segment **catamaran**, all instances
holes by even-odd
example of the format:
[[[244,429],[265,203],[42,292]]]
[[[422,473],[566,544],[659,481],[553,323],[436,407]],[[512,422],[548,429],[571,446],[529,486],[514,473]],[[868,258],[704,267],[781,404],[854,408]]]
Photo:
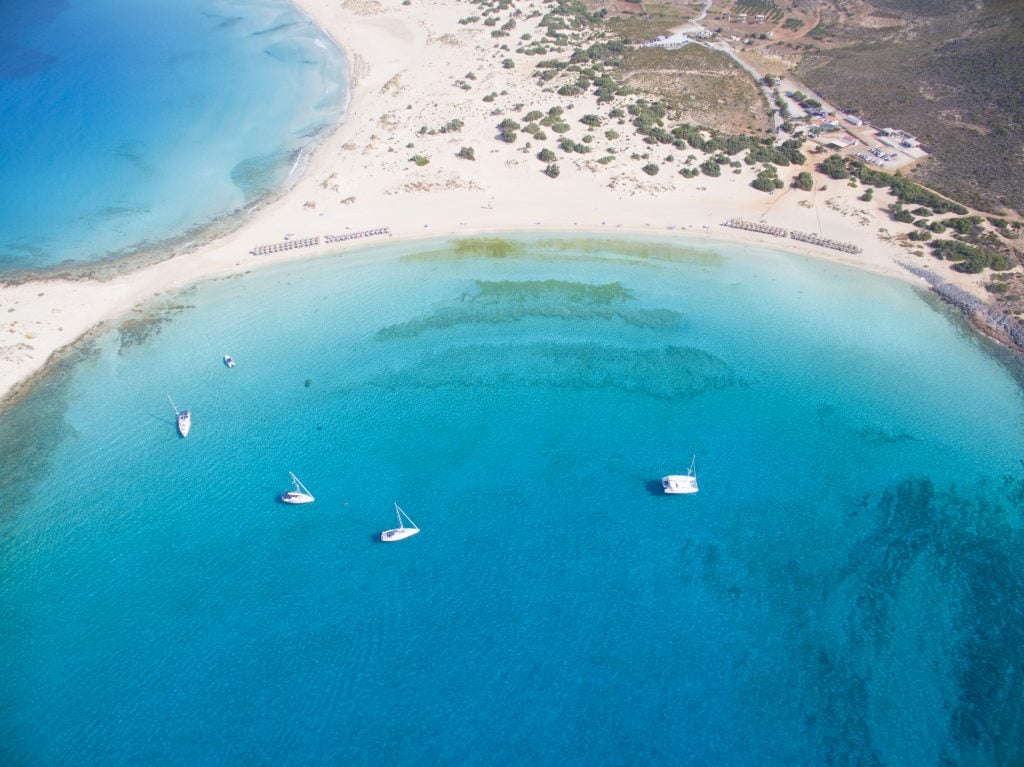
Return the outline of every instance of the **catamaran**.
[[[403,539],[416,534],[421,531],[402,509],[395,503],[394,505],[399,526],[397,528],[386,530],[381,533],[381,541],[386,542],[391,542]],[[410,527],[404,527],[403,516],[405,521],[410,522]]]
[[[315,498],[301,482],[293,472],[288,472],[293,482],[293,489],[285,492],[281,494],[280,499],[282,502],[290,504],[305,504],[313,502]]]
[[[175,412],[177,420],[177,429],[181,437],[183,438],[187,437],[191,427],[191,415],[189,410],[185,410],[179,411],[176,407],[171,399],[170,395],[168,395],[168,399]]]
[[[697,479],[695,473],[695,455],[686,475],[669,475],[664,477],[662,481],[663,489],[666,494],[693,494],[698,492]]]
[[[223,357],[223,361],[225,365],[229,368],[233,368],[236,364],[232,357],[226,354]]]

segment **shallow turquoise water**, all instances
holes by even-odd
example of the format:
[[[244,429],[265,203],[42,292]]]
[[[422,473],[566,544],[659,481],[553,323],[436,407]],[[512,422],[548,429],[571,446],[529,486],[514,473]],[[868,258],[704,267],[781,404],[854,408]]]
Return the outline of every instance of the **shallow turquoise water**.
[[[1024,683],[1023,397],[1011,367],[908,286],[826,264],[761,250],[641,242],[521,240],[506,248],[451,248],[444,242],[386,248],[281,267],[201,286],[102,336],[81,359],[0,420],[5,505],[0,593],[0,758],[4,763],[717,764],[1010,764],[1021,760]],[[697,454],[699,495],[667,498],[655,490],[662,474],[683,471]],[[398,501],[424,532],[394,546],[375,540],[393,521],[391,501]],[[319,498],[308,508],[276,504],[293,469]],[[177,440],[167,394],[193,412],[193,434]]]
[[[286,0],[48,0],[6,0],[0,4],[0,228],[0,272],[23,272],[65,265],[84,266],[111,255],[122,255],[191,233],[249,205],[283,185],[300,154],[322,130],[339,122],[347,102],[345,57],[325,34]]]

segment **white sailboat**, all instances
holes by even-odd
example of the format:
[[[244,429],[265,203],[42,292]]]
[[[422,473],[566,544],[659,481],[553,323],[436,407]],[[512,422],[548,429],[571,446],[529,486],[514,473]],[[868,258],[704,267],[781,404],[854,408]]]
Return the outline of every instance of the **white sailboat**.
[[[185,410],[179,411],[174,404],[169,394],[168,399],[175,412],[177,420],[177,429],[181,437],[183,438],[187,437],[191,427],[191,415],[189,410]]]
[[[686,475],[669,475],[664,477],[662,481],[664,492],[667,494],[693,494],[698,492],[697,478],[695,472],[695,456],[693,456],[692,462]]]
[[[293,472],[288,472],[293,482],[293,489],[285,492],[281,494],[280,499],[283,503],[294,504],[305,504],[313,502],[315,498],[295,475]]]
[[[395,503],[394,505],[398,522],[398,527],[392,529],[386,530],[381,533],[381,541],[386,542],[391,542],[403,539],[416,534],[421,531],[402,509]],[[410,527],[405,527],[403,518],[410,523]]]

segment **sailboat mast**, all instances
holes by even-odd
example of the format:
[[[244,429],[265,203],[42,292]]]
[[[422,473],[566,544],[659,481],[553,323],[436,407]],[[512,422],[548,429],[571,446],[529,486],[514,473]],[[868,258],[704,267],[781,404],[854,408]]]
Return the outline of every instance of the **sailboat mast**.
[[[410,524],[413,529],[419,529],[415,522],[402,510],[396,505],[396,509],[399,514],[399,520],[400,526],[404,528],[403,518],[408,520]]]
[[[396,517],[399,523],[399,528],[404,530],[404,526],[401,514],[401,511],[397,503],[395,503]]]
[[[169,394],[167,397],[174,410],[177,416],[179,412]]]

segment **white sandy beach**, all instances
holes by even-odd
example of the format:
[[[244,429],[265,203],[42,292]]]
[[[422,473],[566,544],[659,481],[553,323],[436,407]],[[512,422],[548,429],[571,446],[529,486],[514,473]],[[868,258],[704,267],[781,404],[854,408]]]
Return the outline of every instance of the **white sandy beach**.
[[[319,147],[296,187],[252,216],[235,231],[171,259],[106,280],[50,279],[0,287],[0,398],[14,395],[59,352],[103,322],[115,322],[152,297],[204,280],[246,271],[269,263],[334,254],[373,243],[368,239],[253,257],[252,248],[286,239],[341,234],[385,226],[399,239],[521,231],[680,234],[751,243],[827,259],[916,282],[896,261],[915,259],[977,293],[979,278],[951,273],[932,259],[917,259],[889,238],[913,227],[893,223],[883,209],[892,200],[880,189],[870,204],[856,199],[862,190],[815,175],[826,188],[809,193],[788,189],[788,182],[801,168],[779,169],[787,188],[769,196],[748,186],[755,171],[687,179],[667,167],[657,176],[647,177],[629,154],[650,152],[652,161],[661,162],[673,148],[647,146],[628,124],[618,128],[623,137],[601,143],[615,146],[617,159],[604,166],[594,162],[603,153],[559,155],[560,177],[549,179],[534,154],[544,146],[556,150],[557,134],[523,152],[526,136],[511,145],[498,141],[496,125],[506,116],[519,120],[529,110],[576,104],[567,113],[571,137],[579,141],[588,129],[577,121],[585,113],[607,114],[610,105],[597,106],[592,95],[567,98],[545,92],[529,77],[537,59],[500,50],[488,27],[458,24],[475,5],[415,0],[407,7],[398,0],[301,0],[299,4],[343,47],[351,64],[351,104],[343,124]],[[856,255],[721,227],[732,216],[858,244],[864,251]],[[421,125],[435,130],[455,117],[465,122],[460,132],[419,135]],[[475,149],[475,161],[455,157],[461,146]],[[471,71],[476,75],[468,91],[454,85]],[[539,19],[520,20],[516,35],[529,31]],[[430,158],[422,168],[409,161],[414,154]],[[483,95],[506,91],[488,104]],[[512,69],[501,65],[506,57],[515,60]]]

